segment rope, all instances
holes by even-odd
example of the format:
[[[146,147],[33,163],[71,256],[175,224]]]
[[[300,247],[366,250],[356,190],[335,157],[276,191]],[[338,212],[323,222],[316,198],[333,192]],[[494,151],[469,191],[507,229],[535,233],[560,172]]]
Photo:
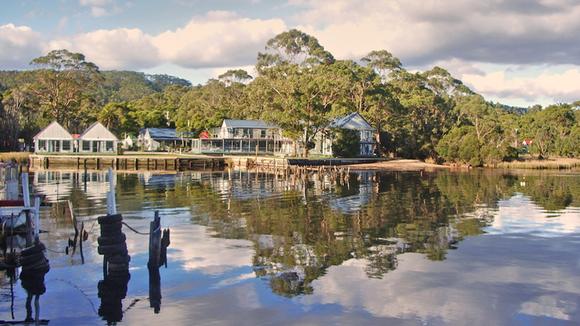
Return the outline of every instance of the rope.
[[[131,226],[124,222],[121,223],[126,226],[131,230],[136,233],[142,235],[149,235],[150,233],[148,232],[144,233],[146,232],[142,232],[135,230],[137,229],[132,228]]]

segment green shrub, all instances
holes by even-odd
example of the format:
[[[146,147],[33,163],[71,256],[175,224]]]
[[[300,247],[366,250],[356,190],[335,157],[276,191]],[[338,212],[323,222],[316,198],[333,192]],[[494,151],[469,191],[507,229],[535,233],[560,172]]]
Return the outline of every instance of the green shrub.
[[[360,133],[356,130],[340,129],[336,129],[334,133],[332,149],[334,156],[339,157],[355,157],[359,156],[360,150]]]

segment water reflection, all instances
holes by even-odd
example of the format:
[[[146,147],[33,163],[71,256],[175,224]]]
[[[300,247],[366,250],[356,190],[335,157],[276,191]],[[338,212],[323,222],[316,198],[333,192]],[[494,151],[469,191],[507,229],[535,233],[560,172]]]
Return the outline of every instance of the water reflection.
[[[115,178],[119,209],[133,226],[145,229],[152,209],[160,209],[164,225],[172,227],[172,244],[168,252],[169,267],[164,278],[164,312],[157,316],[179,323],[181,317],[203,314],[206,322],[225,321],[231,316],[222,312],[237,295],[245,300],[232,307],[232,312],[271,323],[282,315],[288,321],[317,323],[331,314],[352,321],[380,319],[430,323],[481,323],[503,324],[538,319],[578,321],[580,293],[580,263],[578,259],[580,224],[580,176],[571,174],[505,174],[493,171],[423,173],[397,172],[352,174],[347,181],[313,173],[305,178],[285,178],[271,174],[237,171],[169,174],[121,174]],[[35,187],[50,200],[71,198],[79,216],[91,217],[103,212],[108,181],[105,173],[51,172],[35,174]],[[133,299],[141,295],[150,297],[148,308],[159,313],[161,301],[161,276],[145,269],[146,240],[128,233],[127,244],[136,266],[129,288],[136,281],[135,292],[126,294]],[[130,322],[146,322],[148,315],[137,305],[125,317]],[[267,318],[251,313],[266,308],[282,314]],[[58,239],[51,242],[54,247],[60,244]],[[191,304],[202,310],[185,308]],[[63,233],[58,227],[53,234]],[[68,264],[61,262],[63,271]]]

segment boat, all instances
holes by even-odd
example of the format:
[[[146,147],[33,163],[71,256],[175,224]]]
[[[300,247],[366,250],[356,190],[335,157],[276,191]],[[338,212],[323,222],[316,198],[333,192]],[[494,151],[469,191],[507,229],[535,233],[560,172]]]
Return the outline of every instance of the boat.
[[[27,232],[27,218],[30,219],[31,226],[33,226],[37,235],[40,221],[39,217],[40,209],[40,197],[35,197],[34,202],[31,204],[28,173],[21,173],[22,194],[18,193],[18,169],[14,165],[8,164],[1,164],[0,169],[0,230],[2,237],[15,234]]]

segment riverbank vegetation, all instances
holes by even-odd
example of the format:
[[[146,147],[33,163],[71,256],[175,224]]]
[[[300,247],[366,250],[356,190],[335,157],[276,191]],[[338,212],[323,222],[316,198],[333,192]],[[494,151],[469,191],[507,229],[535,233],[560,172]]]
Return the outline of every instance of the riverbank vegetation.
[[[303,155],[307,156],[314,137],[335,118],[357,110],[376,128],[377,155],[411,158],[475,166],[490,165],[517,159],[522,153],[528,153],[539,159],[580,156],[580,102],[555,104],[544,108],[537,106],[528,109],[514,108],[488,101],[438,66],[424,72],[411,72],[405,69],[400,60],[385,50],[373,51],[358,60],[338,60],[313,37],[297,30],[290,30],[271,39],[257,57],[255,77],[243,70],[231,70],[204,84],[192,86],[189,82],[175,77],[124,71],[101,71],[81,54],[57,49],[31,62],[33,70],[0,72],[0,150],[15,150],[18,146],[18,138],[30,144],[32,136],[54,119],[73,132],[79,132],[94,121],[99,121],[119,135],[134,134],[142,127],[175,127],[180,130],[198,132],[218,126],[224,118],[245,119],[262,119],[275,123],[284,129],[287,136],[304,145]]]

